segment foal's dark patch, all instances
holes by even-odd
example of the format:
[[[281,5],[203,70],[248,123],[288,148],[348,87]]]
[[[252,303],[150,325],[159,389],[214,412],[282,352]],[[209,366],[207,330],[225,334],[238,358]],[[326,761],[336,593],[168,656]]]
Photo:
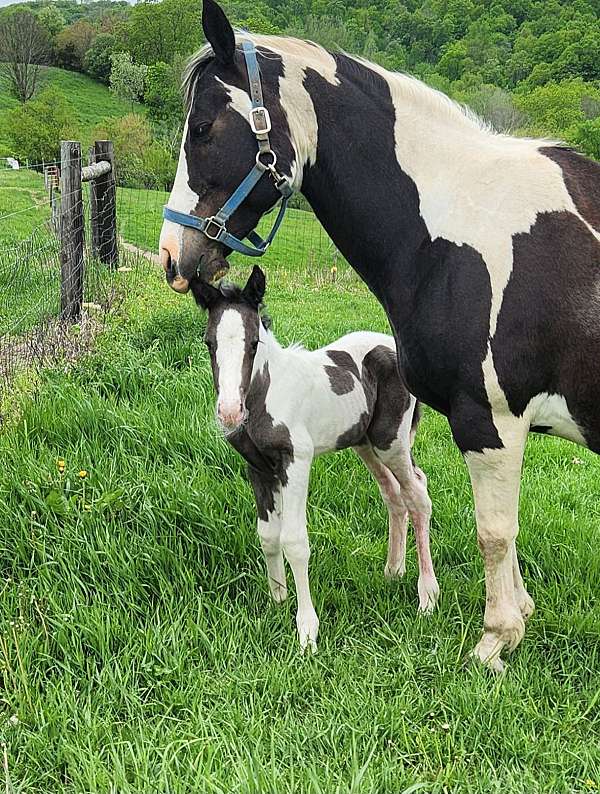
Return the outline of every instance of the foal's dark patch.
[[[336,449],[340,450],[360,445],[364,442],[365,437],[371,416],[369,412],[365,411],[361,415],[355,424],[339,436],[336,442]]]
[[[270,385],[270,375],[267,361],[261,371],[257,372],[253,378],[246,398],[246,406],[249,413],[248,425],[228,437],[228,441],[244,458],[248,464],[248,476],[254,491],[259,519],[266,521],[274,509],[274,494],[279,485],[286,485],[288,480],[287,469],[294,459],[293,448],[288,428],[282,423],[274,424],[273,419],[266,409],[266,398]]]
[[[562,171],[566,187],[579,213],[591,226],[600,232],[600,164],[569,149],[558,147],[542,147],[539,151],[559,165]]]
[[[373,406],[372,420],[367,431],[367,435],[370,441],[377,449],[388,450],[398,435],[398,431],[403,418],[410,405],[410,395],[406,388],[401,381],[398,369],[396,355],[392,350],[380,345],[368,352],[363,361],[363,382],[370,378],[376,394]]]
[[[328,357],[333,361],[336,366],[325,366],[324,368],[328,376],[332,390],[337,395],[342,395],[350,393],[355,388],[355,378],[360,381],[360,375],[356,363],[352,357],[347,351],[339,350],[328,350],[326,352]]]

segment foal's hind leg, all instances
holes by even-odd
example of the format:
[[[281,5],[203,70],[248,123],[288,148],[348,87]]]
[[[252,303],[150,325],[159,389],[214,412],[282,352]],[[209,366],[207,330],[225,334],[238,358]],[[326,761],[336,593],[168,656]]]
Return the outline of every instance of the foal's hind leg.
[[[394,578],[403,576],[405,572],[405,561],[408,513],[406,506],[402,498],[400,486],[392,473],[379,459],[375,454],[370,443],[354,448],[377,482],[384,502],[388,510],[389,527],[387,560],[384,571],[386,578]]]
[[[410,515],[415,533],[419,566],[418,592],[419,596],[419,611],[430,612],[436,607],[440,592],[431,557],[429,541],[429,531],[431,512],[431,501],[428,494],[426,476],[412,461],[409,444],[402,439],[395,439],[388,449],[373,448],[380,461],[393,473],[400,486],[402,497]]]

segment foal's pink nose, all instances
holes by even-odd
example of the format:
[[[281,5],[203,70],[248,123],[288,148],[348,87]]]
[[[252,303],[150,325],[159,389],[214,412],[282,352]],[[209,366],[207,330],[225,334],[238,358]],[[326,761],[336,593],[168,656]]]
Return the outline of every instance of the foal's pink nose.
[[[219,421],[226,427],[235,427],[242,423],[244,417],[244,413],[241,403],[235,404],[219,404],[217,410]]]

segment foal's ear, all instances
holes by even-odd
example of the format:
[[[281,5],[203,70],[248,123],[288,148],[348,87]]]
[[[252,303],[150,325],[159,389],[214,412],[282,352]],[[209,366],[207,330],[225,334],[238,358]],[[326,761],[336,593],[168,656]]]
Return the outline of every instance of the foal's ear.
[[[233,29],[221,7],[213,0],[203,0],[202,26],[207,40],[212,47],[215,54],[216,59],[221,65],[226,66],[233,63],[235,51],[235,37]]]
[[[255,265],[249,278],[242,292],[243,297],[253,306],[257,308],[259,307],[264,297],[266,286],[266,280],[265,275],[261,268],[257,265]]]
[[[221,292],[210,284],[209,283],[199,279],[193,279],[190,285],[190,288],[198,305],[203,309],[210,309],[217,301],[221,296]]]

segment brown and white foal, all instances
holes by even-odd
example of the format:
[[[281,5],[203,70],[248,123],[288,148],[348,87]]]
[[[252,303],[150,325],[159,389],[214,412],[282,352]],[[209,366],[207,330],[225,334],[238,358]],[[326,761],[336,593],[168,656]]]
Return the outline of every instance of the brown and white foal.
[[[315,650],[319,623],[311,598],[308,575],[309,547],[306,523],[306,505],[310,468],[315,455],[352,446],[376,480],[389,513],[389,542],[385,576],[395,577],[404,575],[407,521],[410,514],[417,538],[419,611],[430,612],[440,596],[429,550],[430,503],[424,474],[412,461],[411,448],[418,419],[417,403],[399,380],[393,337],[369,332],[352,333],[319,350],[309,351],[297,346],[282,349],[260,312],[265,289],[265,274],[256,266],[245,287],[222,286],[218,289],[200,280],[192,286],[198,304],[209,311],[205,340],[210,354],[217,399],[217,416],[229,442],[246,460],[258,510],[258,532],[266,561],[270,589],[275,602],[282,602],[287,596],[284,554],[293,572],[297,594],[297,626],[301,648]]]

